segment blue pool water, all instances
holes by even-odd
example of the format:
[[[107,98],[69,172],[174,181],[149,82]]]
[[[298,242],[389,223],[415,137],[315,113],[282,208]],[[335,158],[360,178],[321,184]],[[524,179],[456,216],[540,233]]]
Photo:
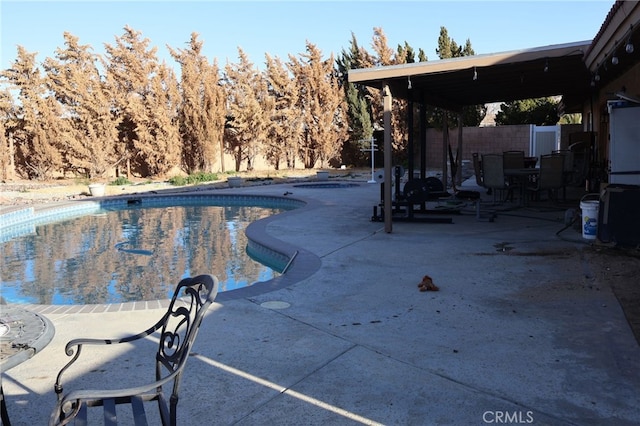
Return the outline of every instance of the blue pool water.
[[[112,203],[92,203],[96,206],[46,212],[27,220],[12,219],[15,223],[0,230],[0,257],[2,261],[0,296],[8,302],[62,305],[103,304],[171,298],[174,286],[182,277],[204,273],[216,275],[220,281],[220,291],[228,291],[271,279],[281,271],[287,259],[277,255],[254,261],[247,252],[249,242],[245,234],[246,227],[252,222],[298,206],[289,201],[264,198],[199,197],[157,197],[123,200]],[[252,250],[264,254],[265,250]]]

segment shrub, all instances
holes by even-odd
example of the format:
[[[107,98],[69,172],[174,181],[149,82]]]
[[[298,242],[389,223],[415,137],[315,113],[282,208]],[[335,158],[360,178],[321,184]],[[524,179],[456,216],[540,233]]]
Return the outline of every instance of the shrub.
[[[114,186],[128,185],[132,183],[132,182],[127,179],[126,177],[122,176],[120,176],[113,181],[108,184]]]
[[[187,180],[185,177],[181,176],[175,176],[173,177],[172,177],[168,180],[169,184],[173,185],[174,186],[183,186],[187,184]]]
[[[213,181],[219,180],[217,174],[213,173],[197,172],[186,177],[178,176],[174,176],[167,181],[172,185],[177,186],[182,186],[191,184],[195,184]]]

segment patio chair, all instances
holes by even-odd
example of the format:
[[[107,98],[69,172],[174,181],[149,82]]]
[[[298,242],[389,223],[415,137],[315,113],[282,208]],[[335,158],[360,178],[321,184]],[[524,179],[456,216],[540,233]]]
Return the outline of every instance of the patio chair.
[[[202,275],[191,278],[186,278],[180,281],[171,300],[167,311],[157,323],[143,332],[129,337],[114,339],[95,339],[83,338],[71,340],[65,347],[66,355],[74,357],[58,373],[54,389],[58,397],[56,406],[50,417],[50,425],[63,425],[76,421],[86,425],[88,408],[102,406],[104,410],[104,424],[117,424],[116,405],[129,404],[134,418],[125,420],[124,424],[147,425],[145,402],[156,401],[162,425],[176,425],[179,386],[184,368],[202,320],[207,310],[216,297],[218,289],[218,279],[210,275]],[[62,375],[78,358],[84,346],[91,345],[110,345],[132,342],[150,335],[160,329],[158,350],[155,357],[155,380],[136,387],[110,390],[74,390],[63,395]],[[171,385],[171,394],[168,401],[163,392],[164,384]]]
[[[503,159],[504,169],[520,169],[525,168],[525,156],[524,151],[513,150],[503,151]]]
[[[474,171],[476,183],[479,187],[484,187],[484,182],[483,182],[481,166],[480,158],[479,153],[473,153],[472,155]]]
[[[509,150],[503,152],[503,166],[504,170],[515,169],[521,169],[525,168],[525,155],[524,151],[516,150]],[[513,189],[520,184],[519,180],[515,179],[511,177],[507,177],[508,184],[511,188],[510,195],[513,196]]]
[[[539,176],[536,182],[528,187],[527,189],[538,201],[540,198],[540,194],[545,191],[548,193],[549,199],[556,200],[557,198],[557,191],[565,186],[564,173],[564,163],[565,157],[561,154],[549,154],[540,156],[540,171]]]
[[[501,194],[500,201],[503,201],[502,197],[502,193],[509,190],[509,186],[505,178],[503,158],[501,154],[482,154],[482,168],[483,182],[485,187],[492,190],[494,199],[494,205],[496,202],[496,194],[499,190]]]
[[[555,150],[551,153],[564,156],[563,177],[563,200],[566,200],[566,186],[571,185],[574,180],[574,157],[573,153],[569,150]]]

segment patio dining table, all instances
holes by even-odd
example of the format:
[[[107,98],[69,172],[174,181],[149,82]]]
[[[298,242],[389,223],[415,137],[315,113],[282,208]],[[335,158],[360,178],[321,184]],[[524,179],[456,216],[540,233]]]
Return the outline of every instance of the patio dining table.
[[[505,169],[504,172],[505,177],[517,183],[520,188],[520,194],[519,203],[521,206],[525,204],[527,183],[528,184],[538,178],[540,174],[540,169],[527,167],[528,168],[514,169]]]
[[[49,344],[55,333],[55,329],[53,325],[46,317],[16,305],[0,304],[0,373],[4,373],[8,370],[28,360]],[[0,415],[3,425],[8,426],[10,424],[0,375]]]

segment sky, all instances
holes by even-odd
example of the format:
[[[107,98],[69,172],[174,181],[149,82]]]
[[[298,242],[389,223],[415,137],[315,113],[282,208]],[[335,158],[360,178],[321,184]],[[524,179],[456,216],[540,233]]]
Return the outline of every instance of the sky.
[[[446,26],[449,36],[461,46],[469,39],[476,55],[591,40],[595,37],[614,1],[610,0],[536,1],[457,0],[441,1],[418,0],[408,1],[357,0],[327,1],[312,0],[266,1],[221,1],[211,0],[189,1],[134,1],[114,0],[106,2],[89,0],[60,1],[0,0],[1,68],[9,68],[16,58],[18,44],[30,52],[38,52],[38,62],[55,55],[55,49],[64,47],[63,33],[67,31],[79,38],[79,43],[92,46],[95,53],[104,54],[104,44],[115,45],[115,38],[122,35],[124,26],[129,26],[150,40],[150,46],[157,47],[158,58],[177,68],[166,47],[186,49],[192,33],[196,32],[203,43],[203,52],[212,62],[215,57],[221,69],[227,62],[238,63],[238,46],[259,69],[264,66],[265,54],[287,61],[290,54],[297,57],[305,51],[307,41],[317,46],[327,59],[332,52],[336,57],[348,48],[353,34],[361,46],[373,53],[371,45],[374,27],[382,27],[391,48],[406,42],[417,52],[422,47],[430,60],[437,60],[436,48],[441,26]]]

